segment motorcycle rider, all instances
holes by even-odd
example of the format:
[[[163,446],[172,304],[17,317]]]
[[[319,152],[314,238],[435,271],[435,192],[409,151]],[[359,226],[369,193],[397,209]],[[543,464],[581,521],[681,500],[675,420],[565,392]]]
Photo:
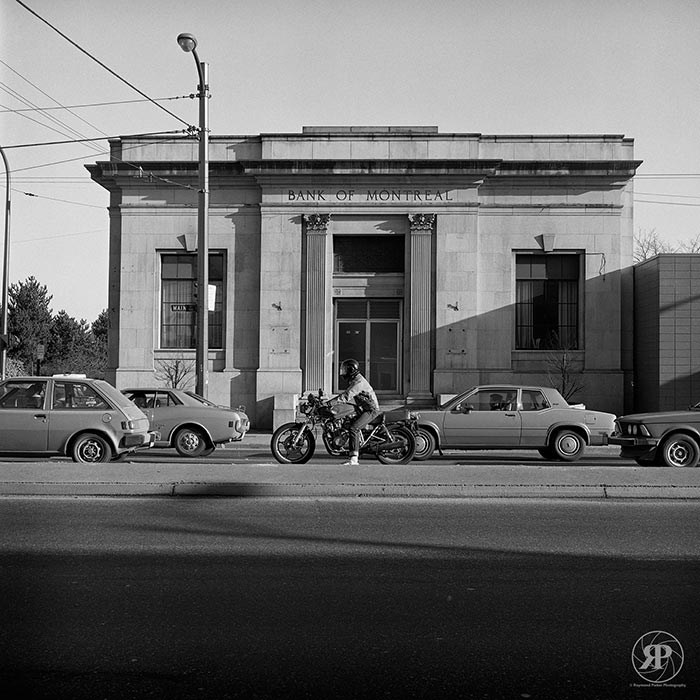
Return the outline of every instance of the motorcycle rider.
[[[354,403],[361,412],[350,425],[350,459],[343,466],[354,466],[359,464],[359,457],[360,435],[361,429],[380,414],[379,404],[375,393],[372,387],[365,377],[360,373],[359,363],[354,359],[346,359],[340,365],[340,376],[348,382],[347,388],[337,396],[337,400],[347,403]]]

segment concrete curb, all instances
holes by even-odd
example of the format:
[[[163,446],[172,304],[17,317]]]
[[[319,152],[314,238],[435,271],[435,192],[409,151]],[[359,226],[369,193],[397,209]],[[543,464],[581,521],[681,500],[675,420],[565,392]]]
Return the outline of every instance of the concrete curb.
[[[638,484],[588,484],[481,484],[437,483],[429,484],[365,483],[292,483],[250,482],[79,482],[44,482],[38,483],[22,482],[0,483],[0,496],[89,496],[132,497],[149,496],[172,497],[231,497],[235,498],[258,497],[325,497],[354,498],[544,498],[613,499],[669,499],[692,500],[700,499],[700,487]]]

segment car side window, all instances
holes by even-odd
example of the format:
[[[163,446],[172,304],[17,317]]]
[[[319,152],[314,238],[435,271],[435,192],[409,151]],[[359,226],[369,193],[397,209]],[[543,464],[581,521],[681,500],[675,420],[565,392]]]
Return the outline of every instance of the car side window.
[[[39,409],[43,408],[46,391],[46,382],[41,381],[21,382],[15,382],[9,381],[0,390],[0,409],[12,409],[16,408],[35,409]]]
[[[534,411],[541,410],[548,407],[548,403],[541,392],[534,390],[522,390],[522,411]]]
[[[93,388],[86,384],[73,382],[54,382],[54,389],[52,406],[54,410],[67,410],[71,409],[88,410],[108,410],[110,407],[106,402]]]
[[[516,399],[515,392],[505,390],[491,389],[481,389],[465,399],[459,405],[463,411],[466,407],[473,411],[507,411],[514,410],[516,403]]]
[[[159,392],[156,397],[157,405],[160,407],[169,407],[173,406],[178,405],[170,393]]]

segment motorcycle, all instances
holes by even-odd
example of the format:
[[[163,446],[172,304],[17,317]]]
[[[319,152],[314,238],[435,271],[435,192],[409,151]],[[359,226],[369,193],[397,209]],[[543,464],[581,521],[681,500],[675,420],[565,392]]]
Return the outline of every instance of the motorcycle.
[[[310,393],[299,405],[298,421],[281,425],[273,434],[271,441],[271,451],[276,460],[281,463],[303,464],[310,460],[316,449],[316,433],[320,431],[325,448],[332,456],[345,456],[349,455],[350,425],[359,413],[357,407],[352,404],[325,399],[320,389],[317,395]],[[417,429],[416,420],[410,417],[387,423],[383,412],[360,431],[360,454],[373,455],[384,464],[404,464],[410,462],[416,451],[415,433]]]

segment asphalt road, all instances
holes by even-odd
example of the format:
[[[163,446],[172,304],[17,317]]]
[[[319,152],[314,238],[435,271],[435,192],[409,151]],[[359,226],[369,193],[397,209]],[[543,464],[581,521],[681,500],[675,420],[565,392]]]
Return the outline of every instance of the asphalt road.
[[[443,499],[253,499],[5,498],[0,501],[0,611],[0,677],[5,697],[66,698],[348,698],[686,698],[700,695],[700,524],[700,505],[695,501],[634,501]],[[682,643],[686,660],[673,685],[646,687],[631,665],[631,651],[637,639],[650,630],[666,630]]]

